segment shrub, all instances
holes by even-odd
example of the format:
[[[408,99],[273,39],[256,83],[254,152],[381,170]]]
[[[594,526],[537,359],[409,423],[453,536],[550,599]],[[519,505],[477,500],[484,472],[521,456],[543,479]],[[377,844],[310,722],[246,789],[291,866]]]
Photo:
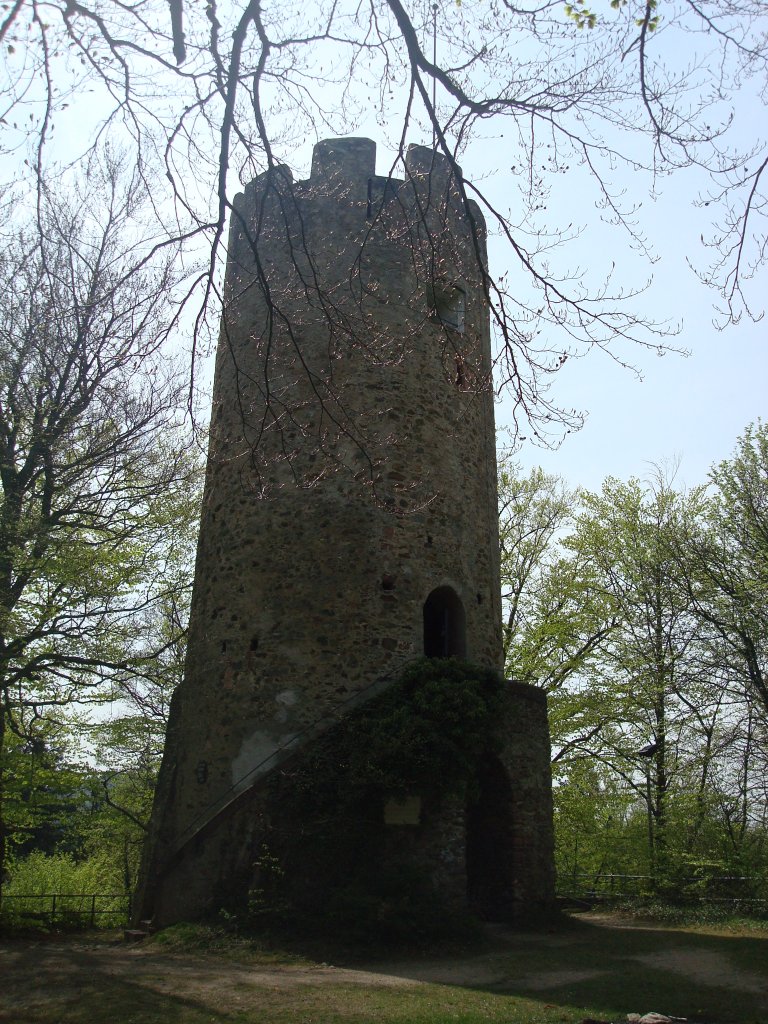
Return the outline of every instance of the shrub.
[[[84,927],[90,923],[92,895],[113,897],[98,900],[98,921],[114,925],[123,923],[126,917],[127,903],[117,871],[107,860],[96,857],[79,861],[67,853],[47,855],[41,852],[33,852],[26,857],[12,862],[9,868],[9,877],[3,887],[2,922],[5,927],[45,927],[49,926]]]

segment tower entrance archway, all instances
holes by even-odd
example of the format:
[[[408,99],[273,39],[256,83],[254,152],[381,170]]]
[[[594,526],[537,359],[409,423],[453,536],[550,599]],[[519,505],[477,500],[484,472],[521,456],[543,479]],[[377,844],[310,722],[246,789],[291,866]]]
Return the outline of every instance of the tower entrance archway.
[[[514,895],[514,827],[512,786],[506,768],[496,756],[485,755],[478,766],[476,795],[468,804],[466,812],[466,860],[468,901],[480,916],[487,920],[504,920],[510,918]]]

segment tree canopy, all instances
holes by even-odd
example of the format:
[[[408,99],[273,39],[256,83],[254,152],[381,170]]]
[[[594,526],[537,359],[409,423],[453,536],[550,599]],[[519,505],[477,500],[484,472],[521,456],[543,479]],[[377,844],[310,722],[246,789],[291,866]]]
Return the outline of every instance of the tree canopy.
[[[81,206],[46,191],[34,226],[7,229],[1,242],[0,367],[0,850],[0,875],[6,827],[2,814],[6,734],[17,751],[46,743],[71,706],[105,700],[137,677],[159,674],[163,651],[173,647],[175,633],[152,640],[148,622],[155,607],[178,598],[188,584],[187,527],[197,519],[197,461],[181,416],[185,389],[162,344],[175,315],[172,302],[173,271],[169,260],[148,258],[146,243],[134,235],[141,210],[143,185],[110,162],[92,173]]]
[[[731,457],[712,468],[709,485],[684,492],[660,469],[646,481],[606,479],[600,493],[581,492],[561,505],[552,498],[569,493],[562,482],[535,471],[526,479],[507,470],[501,473],[502,577],[508,613],[507,671],[513,676],[545,687],[549,692],[559,869],[564,877],[586,873],[648,874],[658,891],[678,895],[690,883],[706,888],[713,877],[760,878],[768,852],[767,747],[765,620],[767,533],[764,528],[768,459],[765,425],[759,422],[746,428]],[[556,521],[546,515],[559,508]]]

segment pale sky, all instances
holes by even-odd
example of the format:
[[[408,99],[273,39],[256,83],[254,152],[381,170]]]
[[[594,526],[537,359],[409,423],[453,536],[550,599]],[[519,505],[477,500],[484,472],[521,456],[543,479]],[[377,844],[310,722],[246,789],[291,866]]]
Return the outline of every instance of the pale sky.
[[[639,369],[641,377],[597,351],[568,362],[554,379],[550,395],[561,405],[587,414],[582,430],[565,438],[554,451],[524,441],[517,457],[524,467],[539,465],[564,477],[571,485],[598,489],[606,476],[645,477],[654,464],[679,462],[675,483],[681,487],[705,483],[710,465],[730,456],[744,427],[759,418],[768,419],[768,317],[756,323],[746,318],[720,331],[715,323],[721,299],[714,288],[702,284],[691,267],[704,271],[712,256],[701,240],[710,236],[717,207],[697,208],[696,201],[710,186],[708,177],[693,167],[656,180],[637,171],[618,172],[615,180],[631,204],[640,205],[636,219],[656,259],[655,264],[632,252],[626,235],[603,224],[590,181],[576,168],[554,182],[546,222],[560,227],[572,222],[582,229],[581,237],[562,251],[568,268],[578,267],[589,284],[592,276],[597,283],[614,263],[616,284],[633,290],[651,279],[648,289],[629,305],[648,319],[670,324],[670,345],[691,353],[686,357],[670,352],[662,356],[626,344],[616,354]],[[471,143],[460,159],[466,177],[481,183],[497,207],[516,207],[515,179],[507,170],[520,156],[503,135]],[[756,142],[752,132],[766,120],[761,96],[741,91],[740,111],[745,130],[738,142],[746,151]],[[490,271],[496,276],[509,269],[514,283],[516,270],[507,247],[491,237],[489,244]],[[768,267],[761,267],[748,287],[757,311],[768,306]],[[377,172],[386,174],[394,156],[373,124],[357,133],[377,140]],[[512,422],[510,398],[501,396],[495,411],[500,444],[504,444],[504,428]],[[308,174],[308,146],[297,155],[299,174]],[[430,145],[431,140],[415,134],[407,141]]]
[[[719,334],[712,326],[703,289],[681,287],[679,293],[686,306],[682,341],[692,350],[689,358],[646,356],[643,361],[646,376],[641,382],[628,372],[596,356],[564,368],[554,393],[589,413],[582,431],[566,437],[557,451],[546,451],[525,443],[518,457],[524,467],[540,465],[547,471],[563,476],[572,485],[597,490],[607,475],[646,477],[650,464],[680,460],[676,483],[690,487],[706,482],[708,466],[731,455],[737,439],[747,425],[759,418],[768,419],[768,324],[741,324]],[[506,419],[504,401],[497,406],[497,424],[503,428]]]
[[[571,484],[597,489],[606,475],[643,477],[651,464],[680,459],[678,483],[692,486],[705,481],[709,465],[731,454],[738,436],[757,417],[768,418],[768,319],[756,324],[745,319],[721,332],[713,324],[717,295],[698,282],[686,260],[703,267],[706,254],[699,238],[708,231],[709,210],[693,210],[693,201],[707,181],[688,170],[656,185],[663,191],[661,201],[650,199],[651,181],[638,172],[623,171],[617,176],[630,197],[644,204],[638,217],[659,260],[653,267],[633,254],[621,233],[603,228],[589,183],[575,170],[555,181],[548,222],[559,226],[572,220],[584,229],[580,239],[565,251],[569,269],[576,266],[587,283],[601,280],[607,266],[615,262],[617,281],[625,287],[640,285],[651,272],[655,277],[650,290],[633,304],[647,317],[679,324],[681,332],[671,342],[690,351],[688,359],[670,353],[663,358],[628,346],[618,353],[642,371],[643,380],[598,352],[567,362],[552,385],[551,396],[562,405],[584,411],[588,417],[582,430],[565,438],[557,450],[549,451],[524,442],[518,457],[525,466],[538,465],[563,476]],[[501,135],[472,143],[461,159],[466,175],[490,190],[495,202],[515,212],[516,183],[509,167],[520,157]],[[396,124],[382,129],[373,118],[353,131],[378,141],[378,173],[387,173],[391,156],[382,135],[396,130]],[[765,122],[765,109],[757,94],[743,99],[748,134]],[[497,275],[509,268],[514,288],[516,268],[494,240],[490,243],[491,272]],[[72,144],[80,130],[71,109],[59,125],[59,139]],[[299,177],[307,173],[310,140],[294,151],[291,161]],[[768,270],[762,267],[751,291],[768,301]],[[502,398],[496,408],[497,426],[502,429],[511,418],[509,400]],[[430,143],[415,132],[408,142]],[[748,135],[741,141],[746,149],[755,140]]]
[[[694,207],[694,198],[707,187],[707,178],[693,170],[657,182],[658,199],[649,197],[650,180],[637,173],[626,176],[627,193],[644,204],[638,218],[658,261],[653,264],[631,252],[622,234],[601,225],[598,212],[587,204],[574,212],[569,205],[576,178],[572,175],[552,197],[550,219],[555,225],[573,219],[584,228],[582,235],[568,250],[569,266],[578,266],[599,280],[601,269],[615,261],[617,281],[628,288],[641,285],[651,276],[650,288],[631,304],[649,319],[670,323],[670,344],[691,354],[686,357],[670,352],[661,357],[628,344],[616,352],[640,371],[641,377],[597,351],[567,362],[553,380],[551,394],[560,405],[585,412],[587,421],[580,431],[564,438],[558,449],[550,450],[525,441],[516,456],[525,468],[538,465],[565,478],[572,485],[598,490],[605,476],[644,478],[652,464],[680,462],[675,482],[682,487],[705,483],[709,465],[729,456],[746,425],[760,417],[768,420],[768,317],[757,324],[744,317],[739,324],[719,331],[715,324],[718,293],[698,280],[688,261],[702,269],[710,258],[700,239],[711,223],[708,211]],[[483,183],[496,201],[512,194],[513,177],[493,169],[502,167],[506,156],[502,139],[471,145],[460,161],[466,176],[475,180],[490,174]],[[491,239],[489,245],[490,268],[495,276],[511,266],[507,247]],[[357,133],[377,140],[377,173],[387,173],[394,155],[372,128]],[[506,444],[504,430],[512,421],[510,399],[501,395],[495,409],[500,445]],[[763,305],[768,307],[768,268],[763,267],[752,284],[752,295],[764,295]],[[308,175],[310,146],[297,153],[297,176]],[[417,136],[410,141],[429,143]]]
[[[768,419],[768,318],[755,324],[746,317],[721,331],[714,325],[718,295],[696,278],[686,259],[703,266],[706,254],[699,238],[705,223],[689,203],[679,201],[679,186],[649,219],[649,231],[660,259],[652,269],[654,281],[639,305],[660,319],[679,323],[680,331],[670,342],[691,352],[687,358],[671,353],[661,358],[650,352],[624,350],[642,373],[642,380],[597,351],[579,361],[569,362],[559,373],[551,392],[563,405],[576,407],[588,414],[583,430],[566,437],[556,451],[547,451],[524,442],[519,457],[524,466],[538,465],[565,478],[571,485],[598,489],[606,475],[644,477],[653,463],[680,461],[676,483],[690,487],[706,481],[709,465],[730,456],[744,427],[759,418]],[[761,268],[756,279],[758,294],[768,306],[768,268]],[[496,406],[497,424],[502,428],[510,413],[504,399]],[[589,252],[591,231],[587,230],[583,245]]]
[[[642,379],[598,351],[567,363],[554,379],[550,394],[558,404],[585,412],[587,421],[580,431],[565,437],[557,450],[546,450],[524,441],[517,457],[524,467],[539,465],[573,485],[598,490],[605,476],[645,477],[653,464],[679,462],[676,483],[681,487],[705,483],[710,465],[730,456],[740,435],[751,421],[768,418],[768,316],[756,323],[744,315],[739,323],[719,330],[715,323],[722,300],[716,290],[701,283],[691,266],[702,271],[712,258],[701,237],[710,238],[712,219],[722,214],[716,207],[697,207],[695,200],[709,189],[709,179],[697,169],[687,169],[655,182],[658,198],[651,197],[652,178],[628,171],[619,180],[631,202],[642,203],[637,219],[657,260],[652,264],[632,251],[622,234],[603,225],[594,201],[585,200],[587,183],[573,171],[556,183],[547,214],[551,223],[564,225],[572,221],[583,228],[581,236],[568,250],[568,267],[579,267],[586,282],[601,280],[601,270],[615,263],[616,282],[630,289],[652,278],[649,288],[629,305],[650,319],[668,323],[680,332],[669,337],[670,344],[689,352],[688,358],[670,352],[663,357],[628,345],[616,352],[640,371]],[[482,146],[462,160],[465,173],[477,174],[491,162],[503,163],[496,150],[504,144],[500,139],[495,146]],[[768,308],[768,266],[762,265],[747,285],[757,313]],[[744,107],[754,114],[740,143],[746,151],[754,142],[751,132],[766,121],[762,98],[743,96]],[[511,423],[511,400],[502,396],[496,408],[497,429]],[[498,275],[509,255],[490,241],[491,270]],[[510,175],[492,187],[510,190]],[[766,229],[765,217],[754,225],[757,231]]]

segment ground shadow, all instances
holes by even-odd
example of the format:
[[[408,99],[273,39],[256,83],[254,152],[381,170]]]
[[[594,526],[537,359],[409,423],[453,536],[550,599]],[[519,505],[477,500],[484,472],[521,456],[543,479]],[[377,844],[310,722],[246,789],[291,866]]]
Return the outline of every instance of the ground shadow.
[[[457,958],[424,958],[405,962],[389,959],[366,965],[368,970],[439,984],[467,986],[505,994],[597,1009],[607,1019],[625,1019],[626,1013],[655,1011],[714,1024],[764,1024],[768,1019],[768,937],[712,934],[623,921],[615,917],[594,915],[568,920],[546,931],[518,931],[493,925],[495,940],[489,949]]]
[[[135,980],[131,977],[133,965],[127,959],[131,954],[125,946],[109,948],[103,944],[89,951],[82,942],[72,941],[41,941],[5,942],[0,947],[0,1023],[12,1024],[105,1024],[123,1014],[138,1024],[210,1024],[212,1018],[210,1001],[190,996],[191,985],[185,983],[184,975],[191,969],[180,962],[167,971],[163,964],[148,975],[145,971],[137,970]],[[223,1009],[220,1000],[215,1020],[224,1022],[237,1020],[237,1014]],[[222,979],[222,993],[231,991],[231,983]]]
[[[495,1009],[466,1019],[510,1020],[511,996],[531,1006],[536,1020],[579,1022],[586,1017],[624,1022],[627,1013],[657,1011],[708,1024],[764,1024],[768,1017],[768,935],[728,935],[643,925],[609,917],[587,916],[547,930],[518,932],[503,925],[490,925],[479,941],[448,951],[383,958],[340,957],[333,964],[300,962],[244,952],[242,961],[233,960],[231,947],[226,955],[170,951],[155,942],[137,947],[74,938],[0,943],[0,1023],[5,1024],[192,1024],[266,1024],[307,1019],[337,1021],[336,1008],[343,1004],[346,1019],[354,1022],[432,1020],[441,1000],[451,1005],[445,994],[460,989],[490,998]],[[429,1007],[423,1018],[410,1016],[415,1001]],[[377,994],[387,989],[394,997],[377,1009]],[[515,1021],[533,1019],[518,1008]]]

